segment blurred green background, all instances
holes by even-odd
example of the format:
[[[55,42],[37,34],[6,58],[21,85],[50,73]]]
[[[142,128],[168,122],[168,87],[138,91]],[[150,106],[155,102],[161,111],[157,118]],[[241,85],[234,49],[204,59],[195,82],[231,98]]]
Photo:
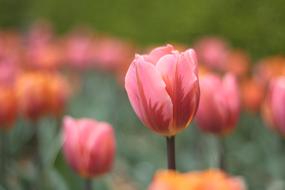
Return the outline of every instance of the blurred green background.
[[[218,35],[228,40],[234,46],[245,50],[256,60],[265,56],[285,53],[285,23],[284,0],[261,0],[257,1],[227,0],[116,0],[87,0],[83,1],[67,0],[0,0],[0,28],[14,28],[24,31],[38,18],[50,20],[59,34],[70,31],[74,26],[83,25],[90,26],[96,31],[108,33],[125,39],[129,39],[143,46],[151,44],[164,44],[170,42],[179,42],[189,44],[200,37],[207,35]],[[164,139],[152,133],[139,122],[131,108],[124,89],[117,84],[113,76],[100,73],[91,72],[84,75],[83,91],[77,92],[70,103],[67,113],[75,117],[90,117],[111,122],[115,128],[118,146],[117,157],[113,174],[94,180],[94,190],[114,189],[121,190],[111,185],[122,183],[121,189],[146,189],[153,175],[158,168],[166,168]],[[243,113],[236,131],[225,139],[226,143],[227,161],[229,174],[243,176],[251,190],[285,190],[285,142],[279,135],[266,128],[259,115]],[[203,134],[193,125],[177,136],[177,163],[179,171],[185,171],[208,168],[217,166],[217,141],[215,137]],[[82,182],[79,177],[70,170],[59,153],[60,141],[56,133],[56,122],[46,117],[39,124],[44,135],[42,139],[42,144],[47,147],[42,153],[53,169],[48,172],[51,180],[49,189],[80,189]],[[29,123],[20,120],[10,135],[12,151],[17,155],[17,149],[30,138]],[[30,180],[27,171],[16,175],[23,175],[23,184]],[[27,184],[26,189],[30,189]]]
[[[170,41],[189,43],[201,36],[208,35],[217,35],[229,40],[236,47],[243,48],[256,58],[274,53],[282,53],[285,49],[284,40],[285,42],[285,26],[283,23],[285,19],[285,14],[284,10],[285,4],[284,0],[261,0],[257,1],[251,0],[247,1],[239,0],[178,0],[174,1],[168,0],[85,0],[81,1],[71,0],[0,0],[0,26],[4,27],[15,26],[24,29],[37,18],[46,18],[52,21],[55,25],[58,32],[66,32],[76,25],[88,25],[99,31],[105,32],[133,40],[141,44],[158,43],[166,43]]]

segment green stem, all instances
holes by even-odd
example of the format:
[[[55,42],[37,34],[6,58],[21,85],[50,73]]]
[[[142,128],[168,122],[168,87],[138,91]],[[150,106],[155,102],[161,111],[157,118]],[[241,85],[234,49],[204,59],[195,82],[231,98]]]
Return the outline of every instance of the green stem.
[[[219,148],[218,152],[219,150],[219,168],[224,171],[226,171],[226,155],[225,153],[226,149],[224,140],[223,138],[225,137],[218,137],[218,147],[219,145],[218,150]]]
[[[6,162],[6,155],[7,157],[6,152],[7,140],[6,135],[4,130],[2,130],[0,131],[1,135],[1,168],[0,181],[3,187],[6,188],[6,166],[5,168]]]
[[[168,166],[168,169],[171,170],[176,170],[175,154],[175,136],[170,136],[172,137],[166,137],[167,149]]]
[[[35,132],[35,145],[34,160],[37,170],[37,179],[35,185],[35,189],[42,189],[43,185],[43,166],[41,154],[41,140],[40,127],[39,122],[40,121],[37,120],[33,121],[33,125]]]
[[[85,190],[92,190],[92,180],[90,179],[85,179]]]

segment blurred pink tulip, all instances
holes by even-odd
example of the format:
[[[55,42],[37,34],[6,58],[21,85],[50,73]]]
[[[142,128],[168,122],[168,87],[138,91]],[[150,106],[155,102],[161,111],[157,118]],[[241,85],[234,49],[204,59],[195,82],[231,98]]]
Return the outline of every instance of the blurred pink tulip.
[[[93,50],[94,54],[93,59],[96,65],[99,69],[108,70],[115,71],[113,70],[119,69],[122,65],[127,63],[130,62],[130,59],[132,51],[132,47],[127,43],[118,39],[109,37],[101,37],[95,41]]]
[[[76,120],[68,116],[67,115],[64,119],[63,147],[65,156],[67,160],[71,167],[83,177],[88,178],[96,177],[110,171],[111,170],[115,154],[115,139],[113,130],[110,124],[107,123],[85,118]]]
[[[224,71],[226,69],[226,65],[229,52],[229,49],[227,44],[224,40],[214,37],[205,37],[207,38],[203,38],[197,42],[196,41],[195,49],[197,52],[198,59],[201,63],[206,65],[211,68],[220,70]]]
[[[0,30],[0,85],[9,86],[13,86],[20,69],[21,57],[22,50],[20,37],[19,37],[17,33],[10,32],[6,31],[7,32],[1,32]]]
[[[238,88],[237,83],[235,79],[232,74],[227,74],[223,79],[213,74],[209,74],[201,77],[200,81],[201,95],[198,111],[196,116],[198,127],[207,132],[222,135],[230,131],[235,127],[239,117],[240,106],[240,102]]]
[[[15,58],[11,56],[12,57],[3,56],[2,58],[0,55],[0,84],[6,86],[12,86],[14,83],[19,72],[19,69],[16,63],[16,59]]]
[[[266,112],[265,113],[265,119],[269,124],[272,127],[278,131],[282,134],[285,135],[285,76],[283,76],[272,80],[270,84],[268,95],[266,100],[265,103]]]
[[[89,67],[92,61],[93,55],[93,41],[94,41],[91,34],[88,32],[83,31],[79,30],[81,31],[76,31],[69,35],[67,39],[66,38],[65,51],[65,58],[67,63],[72,65],[73,67],[81,69],[85,69]]]
[[[199,86],[196,55],[194,50],[190,49],[180,53],[174,49],[172,45],[168,45],[163,47],[159,47],[153,50],[147,55],[136,55],[136,56],[129,68],[125,78],[125,86],[129,99],[134,110],[142,122],[150,129],[159,134],[166,136],[172,136],[188,126],[195,114],[199,103]]]
[[[48,69],[53,69],[59,66],[62,62],[62,49],[55,37],[52,28],[50,24],[44,21],[41,21],[32,26],[31,30],[28,35],[27,44],[26,55],[26,59],[27,65],[33,67],[33,68]]]

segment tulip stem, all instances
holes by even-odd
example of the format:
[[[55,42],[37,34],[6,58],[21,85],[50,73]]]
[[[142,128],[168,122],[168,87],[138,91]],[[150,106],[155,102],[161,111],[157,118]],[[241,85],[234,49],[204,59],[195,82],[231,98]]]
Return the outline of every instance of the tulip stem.
[[[5,131],[3,130],[0,131],[1,135],[1,169],[0,173],[1,171],[0,177],[1,183],[3,186],[4,188],[6,185],[6,170],[5,166],[6,162],[6,150],[7,146],[6,141],[7,141]]]
[[[85,182],[85,190],[92,190],[92,183],[91,179],[86,179]]]
[[[175,155],[175,136],[169,136],[171,137],[166,137],[167,145],[167,151],[168,165],[168,169],[171,170],[176,170]]]
[[[219,153],[219,168],[224,171],[226,171],[226,162],[225,147],[225,143],[223,137],[218,137],[218,144],[219,148],[218,146],[219,151],[218,149]]]
[[[37,171],[37,179],[35,183],[35,189],[42,189],[43,185],[43,164],[41,154],[41,131],[39,123],[39,120],[34,120],[32,124],[34,128],[35,132],[34,136],[35,138],[35,143],[34,160]]]
[[[43,165],[41,157],[41,137],[40,130],[41,130],[39,125],[38,124],[37,120],[35,123],[35,132],[36,144],[35,157],[39,173],[42,174],[43,166]]]

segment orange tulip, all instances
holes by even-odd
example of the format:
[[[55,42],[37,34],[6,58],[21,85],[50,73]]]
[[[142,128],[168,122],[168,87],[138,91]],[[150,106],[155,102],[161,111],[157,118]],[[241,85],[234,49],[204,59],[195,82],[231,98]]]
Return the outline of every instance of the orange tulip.
[[[161,171],[156,174],[153,181],[150,186],[148,190],[245,190],[246,188],[244,183],[241,178],[231,177],[219,170],[210,169],[212,170],[200,171],[185,173],[183,174],[172,171]]]
[[[48,93],[47,86],[48,81],[42,73],[38,72],[29,72],[20,75],[17,81],[16,85],[18,104],[19,102],[19,109],[22,114],[28,118],[34,120],[36,120],[45,113],[47,112],[47,102],[48,104],[46,97]]]
[[[47,76],[48,78],[48,82],[47,86],[48,90],[48,103],[48,110],[51,114],[55,116],[59,116],[63,114],[65,106],[70,95],[70,88],[69,84],[61,75],[57,74],[51,74]]]
[[[259,64],[256,64],[255,68],[254,69],[255,76],[257,76],[259,80],[265,82],[263,83],[268,84],[272,78],[274,78],[280,76],[285,75],[285,57],[283,56],[274,56],[272,57],[271,57],[261,60]]]
[[[16,118],[17,112],[17,100],[15,94],[14,89],[9,88],[5,87],[0,87],[0,128],[7,128],[11,127]]]
[[[235,75],[236,77],[241,78],[245,76],[248,72],[249,71],[250,61],[249,57],[244,51],[240,50],[235,50],[230,52],[227,59],[227,63],[226,65],[227,69],[226,70],[231,73]]]
[[[245,80],[241,82],[240,87],[241,91],[241,95],[242,105],[244,109],[253,112],[257,112],[259,111],[263,101],[265,92],[265,88],[263,84],[260,81],[255,78],[248,78],[250,79],[245,79]]]

